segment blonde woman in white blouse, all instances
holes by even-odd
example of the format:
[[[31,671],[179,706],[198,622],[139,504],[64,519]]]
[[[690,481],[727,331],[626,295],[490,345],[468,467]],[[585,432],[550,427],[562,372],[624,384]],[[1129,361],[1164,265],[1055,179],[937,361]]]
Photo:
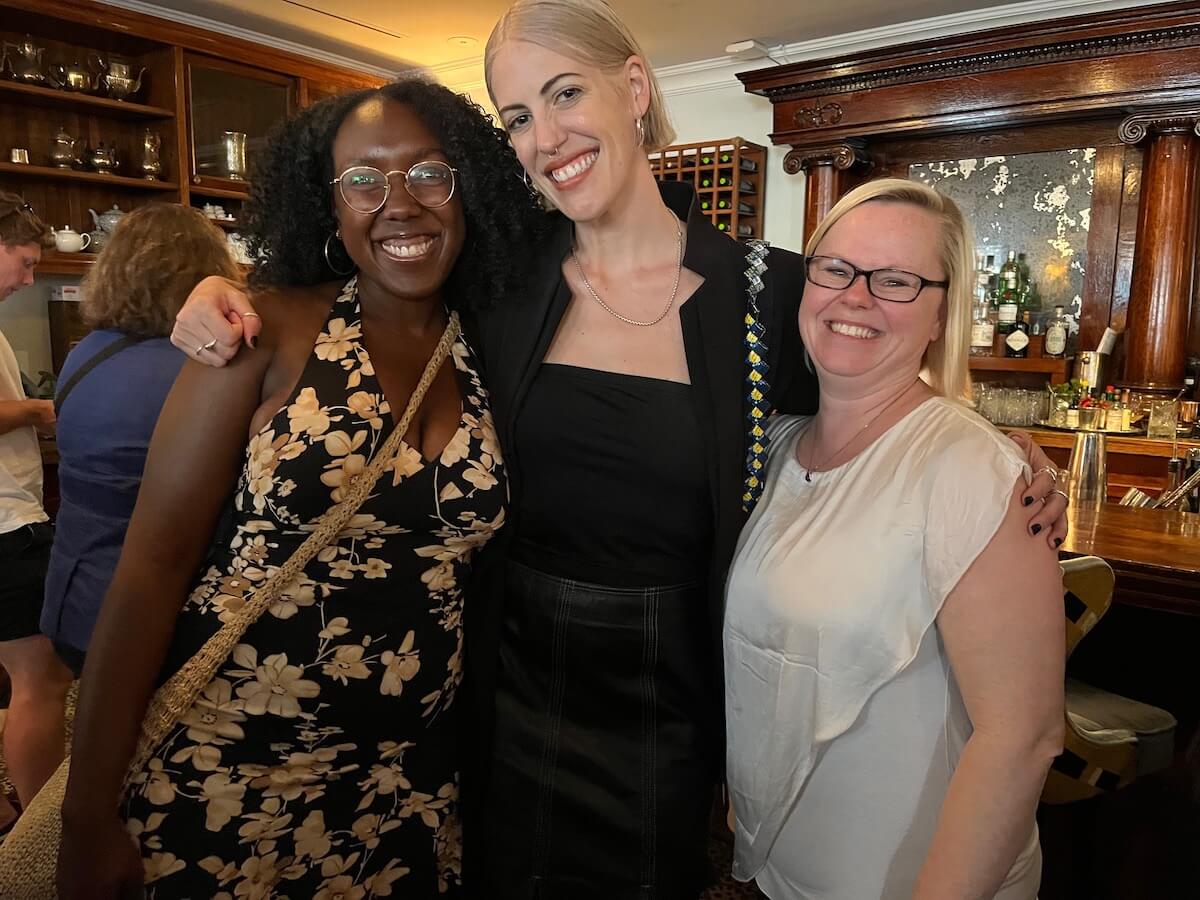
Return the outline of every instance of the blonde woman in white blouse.
[[[735,877],[756,882],[772,900],[968,900],[973,897],[1030,900],[1036,896],[1041,863],[1034,813],[1047,768],[1063,746],[1064,620],[1056,552],[1027,530],[1022,496],[1031,474],[1017,447],[970,409],[967,365],[973,244],[954,202],[917,183],[888,179],[866,184],[841,199],[808,244],[808,282],[798,318],[802,337],[820,379],[820,412],[813,418],[783,416],[773,423],[768,489],[742,536],[728,583],[725,646],[729,778],[736,821]]]

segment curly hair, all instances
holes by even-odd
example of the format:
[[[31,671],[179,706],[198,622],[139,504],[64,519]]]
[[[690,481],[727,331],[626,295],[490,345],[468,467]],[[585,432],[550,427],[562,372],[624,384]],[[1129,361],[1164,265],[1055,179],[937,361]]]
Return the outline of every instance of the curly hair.
[[[35,244],[43,248],[53,247],[54,243],[50,228],[35,214],[31,206],[19,195],[0,190],[0,243],[10,247],[27,244]]]
[[[325,252],[326,241],[337,228],[331,197],[333,173],[332,147],[338,130],[349,114],[371,98],[382,97],[408,106],[436,136],[458,174],[466,226],[465,244],[448,279],[446,305],[461,309],[480,308],[518,289],[523,283],[523,264],[531,255],[527,248],[545,226],[546,217],[521,178],[521,168],[505,134],[477,104],[441,85],[415,78],[325,99],[275,127],[255,165],[250,198],[243,212],[250,254],[258,260],[250,280],[256,286],[311,285],[343,276],[329,265]]]
[[[150,337],[166,336],[171,332],[176,315],[194,286],[209,274],[240,280],[241,274],[223,233],[197,210],[175,204],[151,203],[125,214],[84,279],[80,314],[94,328],[114,328],[126,333]]]

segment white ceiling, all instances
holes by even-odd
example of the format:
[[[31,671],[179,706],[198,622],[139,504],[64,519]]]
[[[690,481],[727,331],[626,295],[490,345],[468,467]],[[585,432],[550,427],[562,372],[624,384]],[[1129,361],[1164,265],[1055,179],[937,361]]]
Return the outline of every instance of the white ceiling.
[[[388,0],[152,0],[108,0],[117,5],[152,11],[156,8],[169,18],[173,10],[335,54],[393,72],[411,67],[440,68],[479,59],[491,28],[511,0]],[[609,0],[641,41],[655,68],[722,56],[730,42],[753,38],[774,46],[967,11],[1013,4],[1008,0],[856,0],[629,0]],[[455,38],[473,39],[474,43],[460,44]]]

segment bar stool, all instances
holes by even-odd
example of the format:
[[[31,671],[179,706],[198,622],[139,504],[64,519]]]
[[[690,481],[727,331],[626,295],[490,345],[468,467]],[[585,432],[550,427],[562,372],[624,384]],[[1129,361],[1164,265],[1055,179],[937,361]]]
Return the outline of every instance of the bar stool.
[[[1131,784],[1137,778],[1168,767],[1173,760],[1176,720],[1169,712],[1068,678],[1066,684],[1066,727],[1064,752],[1054,761],[1041,796],[1044,804],[1064,804],[1090,798]],[[1064,604],[1067,623],[1066,650],[1068,656],[1111,606],[1115,577],[1108,563],[1096,557],[1082,557],[1063,561]]]

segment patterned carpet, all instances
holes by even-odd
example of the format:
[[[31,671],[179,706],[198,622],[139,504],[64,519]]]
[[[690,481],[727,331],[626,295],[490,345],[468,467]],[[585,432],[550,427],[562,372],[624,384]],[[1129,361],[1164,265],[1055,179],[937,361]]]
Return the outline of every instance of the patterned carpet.
[[[732,842],[722,837],[715,836],[710,839],[709,858],[715,872],[719,873],[718,881],[701,895],[701,900],[758,900],[765,897],[754,884],[735,881],[730,874],[732,859]]]

